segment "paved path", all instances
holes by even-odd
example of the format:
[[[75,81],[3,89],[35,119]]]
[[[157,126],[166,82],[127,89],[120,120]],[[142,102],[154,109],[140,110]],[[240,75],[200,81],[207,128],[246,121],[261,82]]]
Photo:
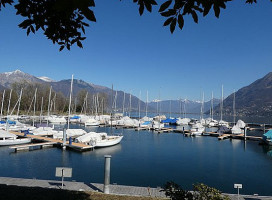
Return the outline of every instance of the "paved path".
[[[140,196],[163,197],[165,197],[164,192],[161,192],[161,188],[138,187],[134,186],[112,185],[110,185],[110,193],[119,195]],[[61,189],[61,181],[49,180],[27,179],[20,178],[0,177],[0,184],[19,186],[30,187],[37,187],[48,188]],[[103,192],[103,184],[94,183],[86,184],[82,182],[64,181],[64,189],[68,190],[79,191],[92,191]],[[272,200],[272,196],[262,196],[246,195],[242,195],[238,200]],[[231,200],[237,200],[237,194],[224,194],[229,196]]]
[[[154,188],[142,187],[128,186],[114,185],[110,185],[110,193],[113,194],[121,195],[142,196],[163,197],[165,197],[164,192],[160,192],[161,188]],[[49,180],[28,179],[16,178],[4,177],[0,177],[0,184],[19,186],[30,187],[37,187],[48,188],[61,189],[61,181]],[[93,183],[88,184],[88,185],[82,182],[64,181],[64,185],[63,189],[69,190],[80,191],[95,191],[102,192],[103,190],[103,184]]]

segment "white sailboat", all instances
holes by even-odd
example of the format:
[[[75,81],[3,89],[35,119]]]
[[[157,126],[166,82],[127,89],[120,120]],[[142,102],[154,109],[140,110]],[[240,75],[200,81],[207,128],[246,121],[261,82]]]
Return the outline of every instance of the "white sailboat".
[[[0,146],[16,145],[20,144],[24,144],[29,143],[31,142],[31,138],[18,138],[18,136],[14,134],[9,132],[10,131],[0,130]]]

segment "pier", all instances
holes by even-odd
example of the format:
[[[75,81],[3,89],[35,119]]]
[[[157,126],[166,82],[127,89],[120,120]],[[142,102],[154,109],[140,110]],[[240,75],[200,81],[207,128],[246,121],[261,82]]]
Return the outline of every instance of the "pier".
[[[27,137],[33,139],[31,140],[41,141],[46,143],[50,143],[58,145],[63,145],[63,141],[62,140],[46,137],[39,136],[35,135],[26,134],[17,132],[13,132],[9,131],[12,133],[18,136],[23,137]],[[93,150],[94,148],[94,146],[88,145],[85,144],[72,142],[72,144],[69,144],[69,140],[68,142],[67,140],[65,146],[78,151],[82,151]],[[29,144],[25,145],[20,145],[21,147],[22,150],[24,147],[25,146],[25,150]],[[16,150],[16,146],[12,146],[14,147],[9,147]],[[32,144],[35,145],[35,144],[36,143]],[[42,145],[42,143],[39,144]],[[18,151],[18,148],[17,149]]]

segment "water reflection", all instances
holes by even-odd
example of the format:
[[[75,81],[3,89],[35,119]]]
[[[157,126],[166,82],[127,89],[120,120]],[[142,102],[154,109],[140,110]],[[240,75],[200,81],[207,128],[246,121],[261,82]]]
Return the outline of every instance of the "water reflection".
[[[98,157],[100,157],[104,155],[113,155],[121,151],[122,149],[122,144],[119,144],[114,146],[103,148],[99,148],[94,150],[96,151],[92,152]]]

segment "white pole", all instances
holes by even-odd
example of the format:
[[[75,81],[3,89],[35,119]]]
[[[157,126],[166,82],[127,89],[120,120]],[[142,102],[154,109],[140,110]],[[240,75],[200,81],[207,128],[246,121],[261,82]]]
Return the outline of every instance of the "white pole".
[[[3,106],[5,94],[5,90],[4,90],[2,98],[1,109],[1,119],[2,121],[2,116]]]
[[[72,74],[71,84],[70,93],[69,106],[68,120],[68,127],[67,125],[68,128],[66,129],[69,129],[70,117],[71,107],[72,93],[73,80],[73,76]]]
[[[222,89],[221,93],[222,91],[221,98],[221,111],[220,116],[221,114],[220,120],[222,121],[223,116],[222,118],[223,114],[223,84],[222,87]]]
[[[40,117],[40,125],[41,123],[42,116],[43,106],[43,96],[42,98],[41,106]]]
[[[235,91],[236,93],[235,89],[234,91],[233,95],[234,93],[233,102],[233,118],[234,122],[233,122],[235,126],[236,120],[236,110],[235,105],[236,107],[235,102],[236,104],[235,99]]]
[[[148,104],[148,92],[147,90],[146,103],[146,115],[147,117]]]
[[[49,120],[48,122],[50,110],[51,94],[52,86],[50,88],[49,94],[48,107],[48,114],[47,121],[47,125],[48,127]]]
[[[213,121],[213,92],[212,90],[212,94],[211,107],[211,118]]]
[[[7,115],[9,115],[10,104],[11,100],[12,92],[12,88],[10,91],[9,101],[8,106]]]
[[[36,104],[36,100],[37,88],[36,88],[34,96],[34,107],[33,120],[33,127],[35,123],[35,112]]]
[[[21,88],[19,100],[19,103],[17,111],[17,118],[18,118],[20,107],[22,94],[22,88]]]
[[[122,93],[124,93],[123,100],[123,117],[125,113],[125,92]]]
[[[129,104],[130,102],[129,107],[129,118],[131,115],[131,90],[130,92],[130,99]]]
[[[141,97],[141,91],[140,89],[139,98],[139,119],[140,121],[141,111],[140,113],[141,105],[140,107],[141,101],[140,103],[141,99],[140,101]]]

